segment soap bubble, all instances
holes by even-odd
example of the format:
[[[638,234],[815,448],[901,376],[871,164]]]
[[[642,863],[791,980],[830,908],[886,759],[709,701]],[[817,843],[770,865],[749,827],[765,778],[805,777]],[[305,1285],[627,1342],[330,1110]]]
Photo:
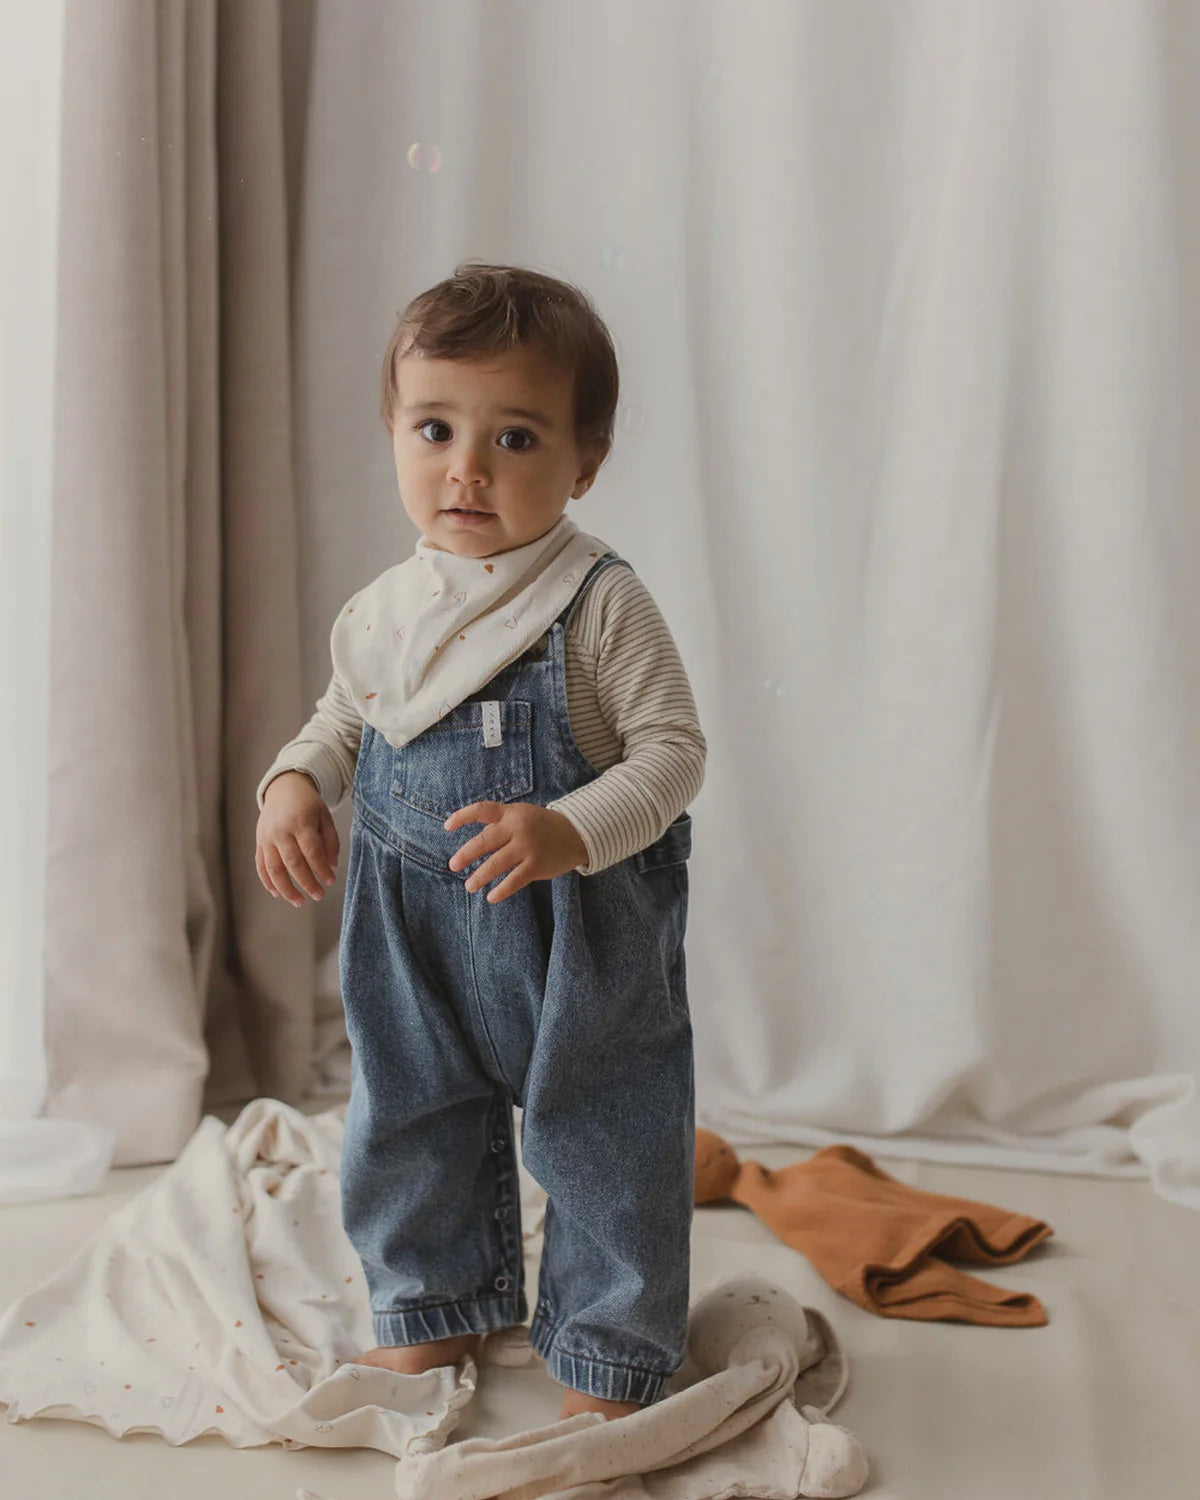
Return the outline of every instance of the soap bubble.
[[[620,424],[623,430],[627,432],[637,433],[644,432],[646,427],[646,420],[644,412],[639,407],[631,405],[623,408],[620,415]]]
[[[628,258],[625,250],[617,246],[607,244],[602,247],[601,258],[604,265],[611,270],[621,270],[625,268]]]
[[[409,148],[406,155],[409,166],[416,171],[428,173],[433,173],[439,170],[441,163],[441,154],[439,148],[434,145],[415,141]]]

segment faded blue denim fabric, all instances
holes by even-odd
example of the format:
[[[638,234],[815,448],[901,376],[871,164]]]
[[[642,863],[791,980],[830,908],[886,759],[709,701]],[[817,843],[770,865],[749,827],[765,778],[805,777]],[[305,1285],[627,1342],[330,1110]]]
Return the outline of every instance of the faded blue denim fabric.
[[[464,883],[482,861],[454,873],[448,859],[482,824],[447,832],[441,825],[451,812],[476,800],[550,802],[600,775],[571,738],[566,695],[563,644],[573,611],[601,570],[625,561],[606,553],[543,640],[401,750],[366,724],[356,770],[339,964],[353,1063],[342,1158],[342,1217],[368,1281],[375,1337],[385,1347],[507,1327],[527,1319],[512,1106],[521,1105],[524,1163],[550,1197],[531,1341],[558,1382],[598,1397],[650,1404],[682,1361],[686,1341],[694,1162],[694,1074],[684,950],[692,819],[685,811],[651,846],[603,871],[536,881],[494,906]],[[501,744],[484,745],[485,702],[499,703]]]

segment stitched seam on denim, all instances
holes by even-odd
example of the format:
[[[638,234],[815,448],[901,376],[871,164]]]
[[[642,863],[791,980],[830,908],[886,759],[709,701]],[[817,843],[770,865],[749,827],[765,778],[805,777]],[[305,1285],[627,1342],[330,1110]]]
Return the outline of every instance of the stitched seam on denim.
[[[365,830],[375,836],[391,850],[407,858],[427,871],[464,885],[471,872],[453,872],[438,858],[421,847],[400,836],[367,805],[355,803],[355,814]]]
[[[691,855],[692,833],[693,823],[690,815],[685,808],[653,842],[631,856],[638,874],[654,869],[686,867]],[[680,846],[686,847],[686,852],[678,853]]]
[[[527,729],[531,723],[530,704],[524,699],[509,698],[501,700],[501,715],[508,728]],[[478,721],[472,716],[472,723],[449,725],[437,722],[429,726],[423,733],[436,734],[474,734],[482,730],[482,711]],[[462,700],[460,707],[470,704],[482,705],[482,701],[472,695]],[[511,669],[512,663],[509,667],[501,668],[489,681],[494,681],[503,672]],[[475,693],[485,693],[489,685],[485,683]]]
[[[676,953],[670,974],[668,983],[670,1002],[691,1020],[690,1007],[688,1002],[686,972],[685,944],[681,942]]]
[[[363,802],[356,799],[354,806],[354,816],[366,830],[392,847],[396,847],[390,835],[386,823]]]
[[[542,1317],[540,1327],[544,1332],[542,1336],[543,1342],[555,1341],[556,1352],[601,1368],[622,1372],[629,1372],[656,1377],[668,1378],[673,1372],[666,1372],[634,1363],[617,1363],[592,1354],[579,1352],[563,1345],[554,1340],[558,1330],[562,1326],[560,1322],[553,1323]]]
[[[509,747],[505,753],[516,756],[518,762],[510,779],[479,791],[472,800],[505,801],[526,796],[531,791],[534,776],[532,746],[532,715],[530,703],[520,699],[506,698],[501,701],[501,712]],[[418,811],[441,820],[457,809],[435,804],[406,788],[403,762],[397,764],[394,753],[388,790],[391,797]],[[482,708],[479,721],[468,725],[432,725],[423,733],[478,736],[482,727]]]
[[[434,1303],[413,1303],[388,1307],[371,1309],[372,1314],[376,1316],[436,1311],[448,1307],[455,1307],[467,1302],[493,1301],[502,1302],[512,1300],[512,1289],[505,1292],[494,1291],[468,1294]]]
[[[523,796],[531,789],[531,778],[523,776],[509,782],[486,788],[473,800],[502,802]],[[392,797],[417,811],[438,819],[450,816],[449,812],[444,812],[443,807],[419,798],[418,794],[399,791],[393,787],[390,793]],[[450,812],[458,810],[451,807]]]
[[[475,962],[475,950],[472,920],[472,893],[468,892],[464,883],[462,890],[466,905],[467,959],[477,1025],[487,1045],[496,1075],[503,1079],[506,1087],[513,1093],[513,1086],[505,1073],[496,1049],[495,1044],[487,1025],[481,1000]]]
[[[554,640],[551,655],[551,686],[555,710],[554,717],[563,746],[569,756],[573,756],[578,764],[592,781],[604,774],[582,753],[571,729],[565,678],[565,632],[560,623],[554,626]]]
[[[494,1167],[499,1206],[505,1203],[513,1212],[499,1218],[493,1217],[499,1243],[501,1261],[507,1266],[518,1266],[523,1272],[523,1252],[519,1232],[514,1231],[513,1218],[519,1231],[521,1216],[521,1208],[517,1180],[518,1176],[512,1142],[511,1112],[513,1093],[511,1087],[506,1085],[504,1108],[507,1118],[496,1126],[496,1131],[508,1137],[509,1149],[497,1155]],[[489,1119],[489,1132],[496,1117],[501,1112],[494,1103]],[[520,1272],[514,1272],[514,1280],[520,1280]],[[494,1153],[485,1153],[485,1159]]]
[[[662,951],[663,925],[649,918],[643,913],[640,895],[624,908],[625,916],[639,925],[645,938],[654,948],[656,954],[666,960],[667,954]],[[679,921],[680,933],[676,947],[682,946],[685,939],[686,913],[680,910],[682,898],[676,881],[673,912],[666,920],[670,922]],[[647,872],[637,870],[636,865],[630,877],[635,884],[633,889],[637,890],[637,883],[647,879]],[[652,872],[674,870],[674,865],[650,866]],[[668,986],[674,963],[673,958],[667,976]],[[654,971],[656,980],[659,972],[657,964]]]

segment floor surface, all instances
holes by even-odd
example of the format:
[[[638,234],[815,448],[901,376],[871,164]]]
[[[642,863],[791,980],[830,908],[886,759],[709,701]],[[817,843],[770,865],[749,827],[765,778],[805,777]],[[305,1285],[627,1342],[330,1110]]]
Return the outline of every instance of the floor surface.
[[[693,1234],[693,1288],[727,1274],[754,1270],[829,1316],[850,1359],[850,1388],[832,1416],[862,1441],[873,1468],[864,1495],[883,1500],[1192,1500],[1200,1496],[1200,1215],[1158,1199],[1144,1182],[905,1162],[876,1155],[890,1175],[924,1188],[996,1204],[1049,1221],[1056,1235],[1024,1263],[985,1274],[996,1283],[1038,1295],[1051,1318],[1045,1329],[1002,1329],[881,1319],[842,1298],[747,1211],[731,1206],[698,1209]],[[0,1500],[240,1500],[292,1500],[297,1488],[308,1487],[330,1500],[384,1500],[392,1494],[393,1460],[370,1450],[232,1449],[213,1436],[176,1449],[145,1433],[118,1440],[101,1429],[68,1420],[0,1421]],[[166,1168],[114,1170],[95,1196],[0,1208],[0,1307],[37,1284],[68,1261],[110,1214]],[[484,1370],[476,1400],[455,1435],[496,1437],[554,1421],[560,1394],[539,1363],[522,1370]],[[809,1156],[808,1148],[745,1147],[740,1154],[775,1168]],[[309,1106],[314,1112],[332,1107],[327,1097]],[[218,1112],[229,1124],[238,1110]]]

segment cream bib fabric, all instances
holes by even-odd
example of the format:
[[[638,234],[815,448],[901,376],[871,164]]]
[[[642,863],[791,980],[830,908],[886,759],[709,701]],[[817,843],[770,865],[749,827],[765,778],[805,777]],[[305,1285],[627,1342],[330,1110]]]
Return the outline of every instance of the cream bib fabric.
[[[564,514],[548,532],[522,547],[483,558],[469,558],[439,550],[422,535],[411,558],[387,570],[348,601],[335,620],[330,639],[331,658],[357,712],[396,748],[404,746],[519,656],[544,633],[573,598],[593,562],[614,549],[580,529]]]

